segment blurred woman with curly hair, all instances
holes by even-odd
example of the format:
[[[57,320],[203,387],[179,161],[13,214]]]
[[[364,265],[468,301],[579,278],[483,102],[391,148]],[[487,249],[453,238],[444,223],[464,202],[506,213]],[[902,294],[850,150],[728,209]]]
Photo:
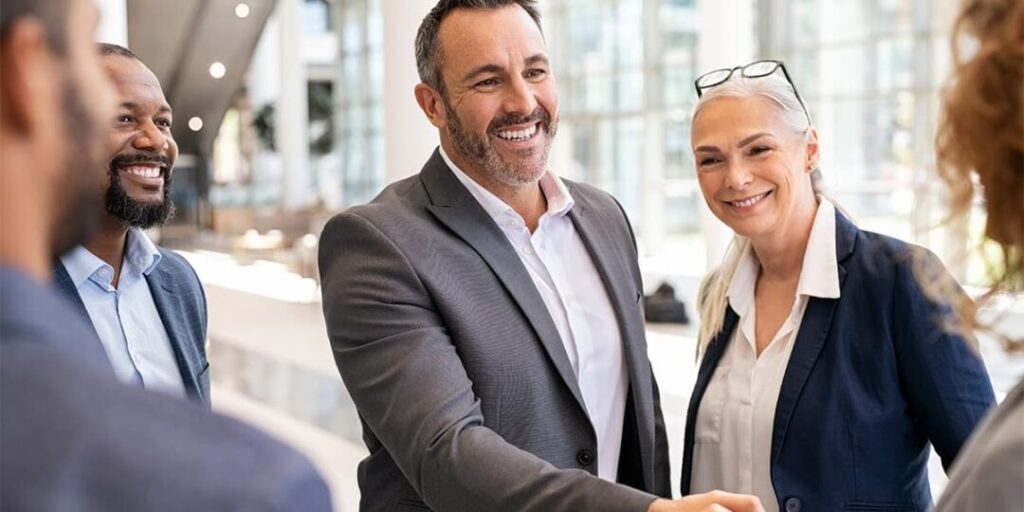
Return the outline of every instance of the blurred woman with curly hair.
[[[954,26],[952,37],[954,76],[944,98],[943,115],[937,138],[939,171],[950,192],[951,218],[965,219],[976,192],[983,196],[987,216],[985,236],[1001,249],[1002,265],[995,273],[993,286],[979,304],[998,294],[1024,292],[1024,0],[966,0]],[[1024,384],[1023,380],[1006,397],[1001,406],[987,416],[961,452],[952,470],[949,485],[937,507],[937,512],[987,510],[1024,511]],[[966,331],[975,329],[992,330],[977,318],[974,304],[965,301],[958,305],[959,328]],[[1024,341],[996,332],[1009,352],[1024,351]],[[944,295],[947,283],[933,286],[932,293]]]

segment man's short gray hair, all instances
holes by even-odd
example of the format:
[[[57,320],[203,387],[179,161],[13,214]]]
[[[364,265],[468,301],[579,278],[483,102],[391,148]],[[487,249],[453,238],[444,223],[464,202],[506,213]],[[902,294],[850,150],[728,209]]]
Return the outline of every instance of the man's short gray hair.
[[[415,43],[415,51],[418,73],[421,81],[444,95],[445,87],[440,71],[442,57],[438,37],[439,29],[442,22],[451,12],[457,9],[477,9],[490,10],[512,5],[518,5],[526,11],[542,31],[540,13],[536,6],[535,0],[440,0],[431,10],[423,20],[418,31]]]

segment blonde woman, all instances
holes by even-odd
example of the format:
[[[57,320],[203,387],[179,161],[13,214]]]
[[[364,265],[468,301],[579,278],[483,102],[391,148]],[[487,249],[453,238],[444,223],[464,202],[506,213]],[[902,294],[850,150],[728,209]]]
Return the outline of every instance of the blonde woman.
[[[953,30],[954,81],[945,98],[943,122],[939,131],[939,168],[951,192],[953,217],[965,218],[975,193],[972,177],[977,176],[987,215],[986,236],[1001,249],[1004,261],[991,292],[1024,292],[1024,127],[1024,3],[1019,0],[972,0],[965,3]],[[968,511],[1024,511],[1024,384],[1022,380],[1004,399],[1000,407],[987,416],[967,444],[952,471],[949,484],[937,507],[937,512]],[[961,329],[977,327],[973,305],[968,302],[958,308]],[[974,41],[976,50],[968,59],[958,51],[963,37]],[[1006,348],[1012,352],[1024,351],[1024,340],[1010,338],[1004,334]]]
[[[708,278],[702,288],[700,350],[702,362],[689,408],[682,475],[683,495],[716,489],[757,495],[768,511],[925,511],[932,505],[926,467],[931,443],[948,468],[972,430],[995,400],[983,362],[962,338],[939,328],[949,311],[928,300],[915,279],[915,248],[901,241],[859,229],[820,192],[819,143],[809,116],[781,61],[760,61],[741,67],[710,72],[697,79],[698,101],[693,120],[692,143],[700,187],[711,212],[736,233],[722,266]],[[929,266],[945,273],[935,258],[928,256]]]

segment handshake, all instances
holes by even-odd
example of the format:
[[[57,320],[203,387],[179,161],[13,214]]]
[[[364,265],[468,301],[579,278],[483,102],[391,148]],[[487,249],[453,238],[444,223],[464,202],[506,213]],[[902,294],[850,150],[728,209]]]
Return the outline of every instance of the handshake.
[[[721,491],[713,491],[708,493],[688,496],[677,500],[658,499],[651,504],[647,512],[764,512],[759,499],[753,496],[734,494]]]

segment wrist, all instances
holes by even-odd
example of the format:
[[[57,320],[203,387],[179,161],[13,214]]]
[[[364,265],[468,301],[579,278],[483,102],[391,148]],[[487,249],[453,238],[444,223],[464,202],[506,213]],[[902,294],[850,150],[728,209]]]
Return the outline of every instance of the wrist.
[[[659,498],[650,504],[646,512],[666,512],[670,509],[668,507],[672,502],[668,500]]]

